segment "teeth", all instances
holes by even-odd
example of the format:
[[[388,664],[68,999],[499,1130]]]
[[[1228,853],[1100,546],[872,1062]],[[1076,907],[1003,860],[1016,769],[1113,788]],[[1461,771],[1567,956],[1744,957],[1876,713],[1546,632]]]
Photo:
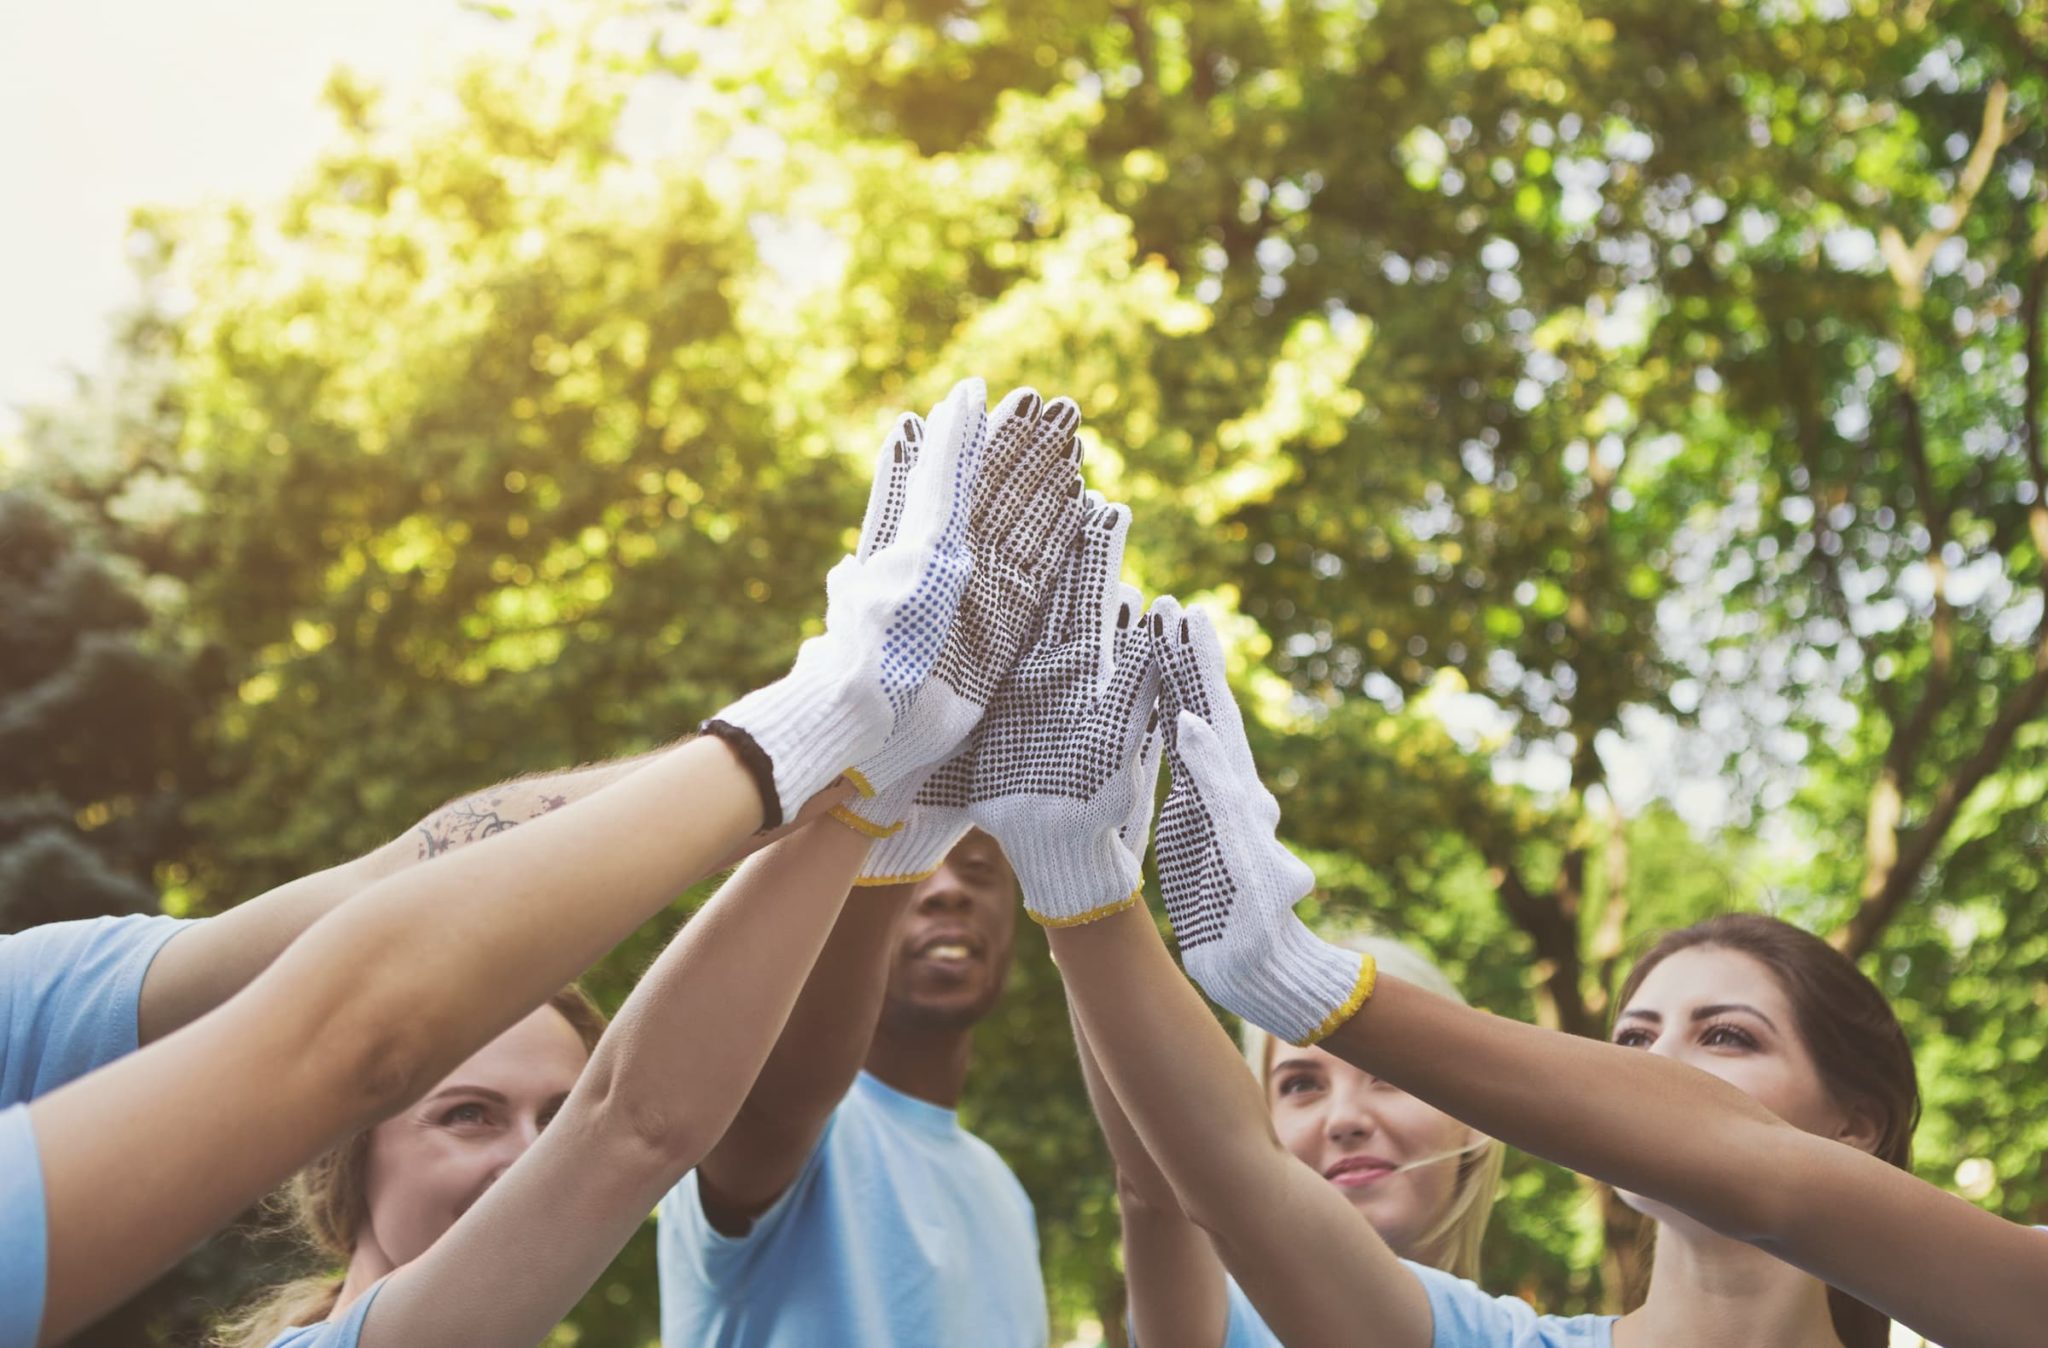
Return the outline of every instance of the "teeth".
[[[929,957],[943,959],[966,959],[970,952],[964,944],[948,942],[936,944],[927,948],[925,953]]]

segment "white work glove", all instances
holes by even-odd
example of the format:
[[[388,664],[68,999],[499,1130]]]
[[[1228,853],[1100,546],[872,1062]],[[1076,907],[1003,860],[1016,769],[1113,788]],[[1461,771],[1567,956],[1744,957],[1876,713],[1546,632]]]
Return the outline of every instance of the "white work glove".
[[[1153,604],[1149,624],[1161,675],[1161,704],[1172,780],[1160,816],[1156,848],[1162,895],[1188,973],[1213,1001],[1289,1043],[1304,1045],[1320,1039],[1356,1012],[1371,993],[1376,969],[1370,959],[1321,941],[1296,915],[1293,906],[1313,889],[1314,874],[1275,837],[1280,807],[1259,778],[1225,674],[1222,647],[1207,616],[1164,595]]]

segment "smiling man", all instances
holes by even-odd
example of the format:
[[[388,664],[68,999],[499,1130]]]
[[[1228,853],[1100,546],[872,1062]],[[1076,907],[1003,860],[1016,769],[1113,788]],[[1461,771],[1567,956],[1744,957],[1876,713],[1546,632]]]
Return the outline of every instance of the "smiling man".
[[[1020,1184],[991,1148],[960,1127],[955,1111],[971,1061],[974,1028],[1000,1000],[1010,968],[1018,899],[1016,877],[992,838],[970,830],[935,873],[918,883],[860,889],[850,898],[772,1055],[726,1136],[660,1205],[659,1243],[663,1343],[670,1348],[952,1347],[1043,1348],[1049,1333],[1032,1208]]]

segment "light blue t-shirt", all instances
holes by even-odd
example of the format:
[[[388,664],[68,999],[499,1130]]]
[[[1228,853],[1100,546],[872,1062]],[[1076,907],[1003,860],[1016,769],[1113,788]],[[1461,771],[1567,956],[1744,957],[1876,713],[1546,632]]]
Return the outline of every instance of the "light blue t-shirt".
[[[128,916],[49,924],[0,938],[0,1107],[26,1103],[138,1048],[138,998],[149,966],[165,942],[191,923],[167,917]]]
[[[0,938],[0,1348],[31,1348],[40,1330],[47,1272],[47,1213],[39,1156],[26,1103],[138,1048],[138,999],[146,971],[163,943],[188,923],[169,918],[133,916],[50,924]]]
[[[0,1110],[0,1348],[33,1348],[41,1324],[47,1263],[46,1205],[39,1157],[26,1106],[17,1104]]]
[[[1403,1260],[1424,1286],[1434,1320],[1432,1348],[1611,1348],[1614,1317],[1590,1315],[1565,1318],[1538,1314],[1519,1298],[1491,1296],[1468,1281],[1437,1269]],[[1226,1279],[1228,1310],[1223,1348],[1284,1348],[1280,1339],[1269,1329],[1234,1279]]]
[[[289,1329],[272,1341],[268,1348],[356,1348],[372,1303],[385,1284],[385,1279],[378,1279],[349,1309],[340,1320],[323,1322]]]
[[[863,1071],[827,1123],[819,1144],[789,1189],[738,1239],[715,1231],[704,1215],[694,1171],[665,1196],[659,1208],[658,1238],[662,1339],[667,1348],[899,1348],[1045,1348],[1049,1333],[1033,1209],[1020,1183],[989,1146],[960,1127],[954,1112],[900,1093]]]

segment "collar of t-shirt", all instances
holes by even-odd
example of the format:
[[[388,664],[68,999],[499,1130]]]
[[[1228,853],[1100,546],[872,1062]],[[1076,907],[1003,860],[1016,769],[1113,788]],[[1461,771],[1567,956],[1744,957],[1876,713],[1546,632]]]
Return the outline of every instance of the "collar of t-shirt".
[[[871,1103],[901,1125],[940,1138],[953,1136],[961,1132],[957,1111],[911,1096],[886,1084],[864,1069],[857,1078],[855,1088]]]

